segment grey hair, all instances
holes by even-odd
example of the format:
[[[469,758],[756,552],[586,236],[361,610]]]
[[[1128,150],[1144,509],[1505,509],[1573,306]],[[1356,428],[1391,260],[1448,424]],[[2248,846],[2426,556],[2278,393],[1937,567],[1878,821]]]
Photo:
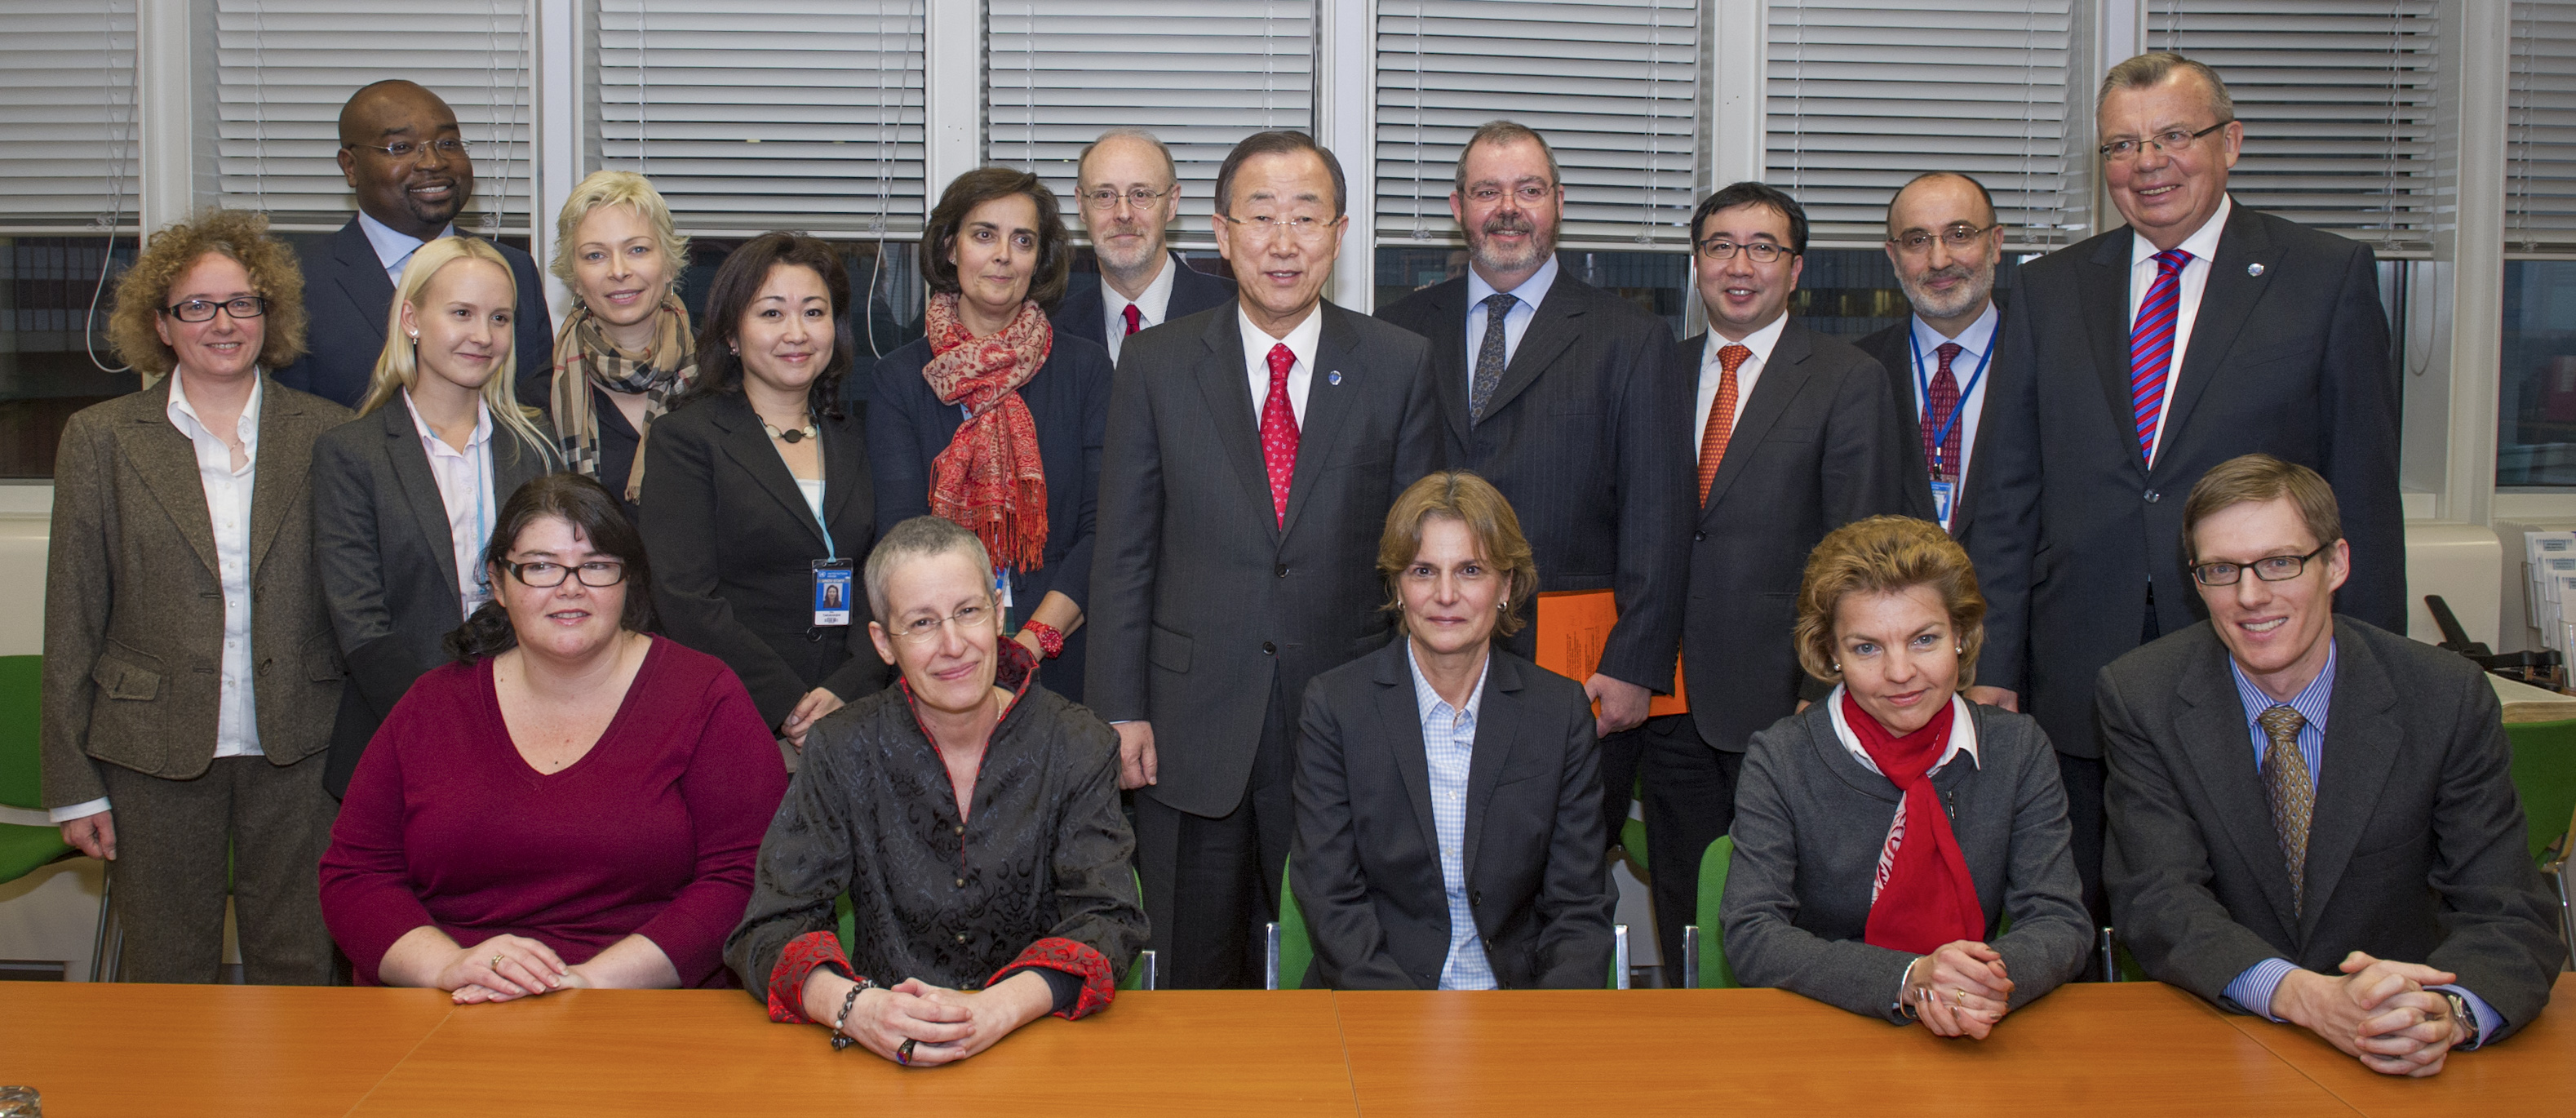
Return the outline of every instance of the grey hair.
[[[1562,178],[1560,167],[1551,147],[1538,132],[1516,122],[1498,119],[1481,125],[1462,146],[1453,175],[1453,193],[1463,197],[1466,191],[1467,161],[1474,148],[1481,144],[1534,143],[1547,159],[1551,183],[1562,186]]]
[[[985,544],[969,530],[935,515],[922,515],[898,523],[875,543],[864,568],[864,585],[873,618],[880,624],[890,624],[886,586],[897,563],[955,553],[969,557],[978,571],[990,572],[992,565]]]
[[[2097,94],[2096,115],[2114,90],[2144,90],[2160,84],[2178,70],[2188,70],[2202,78],[2209,93],[2209,107],[2220,124],[2236,120],[2232,99],[2222,79],[2208,66],[2173,52],[2165,51],[2138,55],[2116,65],[2108,71]]]
[[[1103,132],[1091,142],[1082,148],[1077,158],[1077,185],[1082,169],[1095,149],[1102,144],[1113,139],[1136,139],[1152,145],[1161,156],[1166,166],[1167,178],[1177,184],[1178,179],[1176,162],[1169,147],[1151,131],[1137,127],[1114,127]]]

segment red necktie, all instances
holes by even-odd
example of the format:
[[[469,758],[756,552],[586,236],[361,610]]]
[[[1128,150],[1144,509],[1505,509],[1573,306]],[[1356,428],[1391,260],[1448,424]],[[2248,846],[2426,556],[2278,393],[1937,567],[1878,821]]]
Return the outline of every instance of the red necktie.
[[[1267,355],[1270,377],[1269,391],[1262,412],[1260,427],[1265,461],[1278,524],[1283,529],[1299,441],[1299,429],[1288,390],[1288,377],[1296,359],[1289,347],[1282,343],[1274,345]]]
[[[1960,424],[1951,422],[1961,399],[1952,368],[1953,362],[1964,348],[1955,342],[1946,342],[1936,348],[1938,367],[1927,388],[1925,408],[1921,423],[1924,451],[1929,472],[1935,480],[1954,480],[1958,477],[1961,440]],[[1941,435],[1935,443],[1936,432]]]
[[[1141,315],[1136,305],[1131,303],[1122,308],[1122,314],[1125,326],[1123,337],[1133,335],[1142,329]]]
[[[1721,381],[1706,420],[1697,467],[1698,504],[1705,506],[1729,440],[1738,398],[1738,370],[1753,353],[1749,348],[1738,344],[1729,344],[1717,352],[1721,365]]]
[[[2159,269],[2139,307],[2131,334],[2131,386],[2136,438],[2143,458],[2151,465],[2154,457],[2157,427],[2167,393],[2171,360],[2178,324],[2180,271],[2192,258],[2191,254],[2178,248],[2157,253],[2153,258]]]

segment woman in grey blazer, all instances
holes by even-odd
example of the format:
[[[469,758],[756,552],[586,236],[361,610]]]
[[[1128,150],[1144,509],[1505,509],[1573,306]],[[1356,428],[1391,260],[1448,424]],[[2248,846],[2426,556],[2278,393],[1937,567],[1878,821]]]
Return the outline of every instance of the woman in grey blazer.
[[[2064,797],[2051,744],[2029,717],[1967,702],[1959,693],[1972,681],[1985,607],[1966,553],[1936,525],[1911,518],[1879,515],[1828,534],[1810,557],[1804,575],[1794,640],[1804,669],[1837,686],[1831,695],[1752,737],[1737,792],[1733,855],[1721,908],[1726,957],[1745,984],[1778,987],[1893,1023],[1917,1020],[1937,1035],[1983,1038],[2004,1016],[2075,976],[2092,942],[2070,850]]]
[[[491,594],[479,561],[497,511],[523,483],[555,467],[549,441],[513,395],[515,281],[506,259],[488,241],[448,236],[416,249],[396,289],[383,350],[357,419],[325,433],[314,446],[312,472],[315,564],[330,605],[331,622],[350,674],[334,723],[325,777],[326,791],[341,797],[377,727],[418,677],[445,661],[441,640]]]

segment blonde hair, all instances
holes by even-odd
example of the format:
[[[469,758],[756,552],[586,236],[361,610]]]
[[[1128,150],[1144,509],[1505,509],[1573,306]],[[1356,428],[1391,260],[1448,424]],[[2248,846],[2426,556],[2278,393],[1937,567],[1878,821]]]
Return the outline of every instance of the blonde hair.
[[[405,307],[420,315],[429,284],[445,267],[462,260],[483,261],[496,267],[510,288],[515,314],[516,280],[507,260],[490,242],[467,236],[448,236],[426,242],[413,252],[400,278],[388,314],[385,345],[376,362],[369,390],[356,411],[363,417],[390,403],[398,392],[416,387],[419,375],[417,344],[401,327]],[[543,457],[551,455],[551,441],[536,428],[536,410],[521,406],[515,398],[517,348],[513,343],[479,393],[496,422]],[[503,331],[515,344],[515,330]]]
[[[1509,584],[1495,632],[1499,636],[1513,636],[1524,624],[1520,608],[1536,595],[1539,578],[1532,551],[1507,500],[1490,482],[1469,471],[1441,471],[1424,476],[1403,491],[1388,511],[1376,564],[1387,586],[1388,599],[1383,609],[1398,610],[1401,606],[1400,578],[1420,551],[1424,523],[1436,516],[1464,522],[1490,568],[1508,577]]]
[[[1958,688],[1971,686],[1984,635],[1982,624],[1987,608],[1972,565],[1962,547],[1937,525],[1910,517],[1882,515],[1849,524],[1827,535],[1812,552],[1803,574],[1793,638],[1802,669],[1818,679],[1840,683],[1833,626],[1840,601],[1851,595],[1891,594],[1927,584],[1939,592],[1953,632],[1960,642]]]
[[[153,233],[139,259],[120,278],[108,327],[109,344],[121,359],[142,374],[167,374],[176,366],[176,354],[160,337],[156,327],[172,286],[208,254],[222,255],[239,263],[249,275],[254,291],[265,300],[259,366],[272,371],[293,362],[305,352],[306,311],[302,295],[303,281],[295,252],[286,244],[267,235],[268,218],[257,211],[207,209]]]
[[[579,298],[575,266],[575,234],[581,222],[595,210],[611,204],[631,207],[653,227],[661,251],[669,260],[668,293],[676,297],[690,239],[678,233],[666,202],[646,177],[632,172],[605,170],[593,172],[575,185],[558,215],[554,253],[549,263],[550,272]]]

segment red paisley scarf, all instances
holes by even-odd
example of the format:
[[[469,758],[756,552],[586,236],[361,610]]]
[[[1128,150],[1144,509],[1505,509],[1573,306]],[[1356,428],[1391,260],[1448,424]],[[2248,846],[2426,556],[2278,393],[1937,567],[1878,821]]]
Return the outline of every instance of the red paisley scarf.
[[[1874,764],[1904,795],[1890,838],[1894,856],[1881,859],[1885,876],[1876,891],[1862,938],[1870,945],[1924,955],[1950,942],[1982,940],[1986,929],[1982,908],[1953,829],[1927,771],[1943,757],[1953,723],[1953,713],[1945,707],[1924,727],[1901,737],[1893,735],[1846,690],[1840,700],[1842,717]]]
[[[1010,324],[992,335],[976,338],[957,315],[958,294],[940,294],[928,301],[924,330],[935,357],[924,367],[924,379],[943,403],[965,406],[968,416],[932,464],[930,500],[932,513],[974,531],[998,568],[1025,570],[1042,565],[1048,529],[1046,484],[1032,415],[1018,392],[1044,364],[1052,348],[1052,326],[1034,301],[1026,301]]]

